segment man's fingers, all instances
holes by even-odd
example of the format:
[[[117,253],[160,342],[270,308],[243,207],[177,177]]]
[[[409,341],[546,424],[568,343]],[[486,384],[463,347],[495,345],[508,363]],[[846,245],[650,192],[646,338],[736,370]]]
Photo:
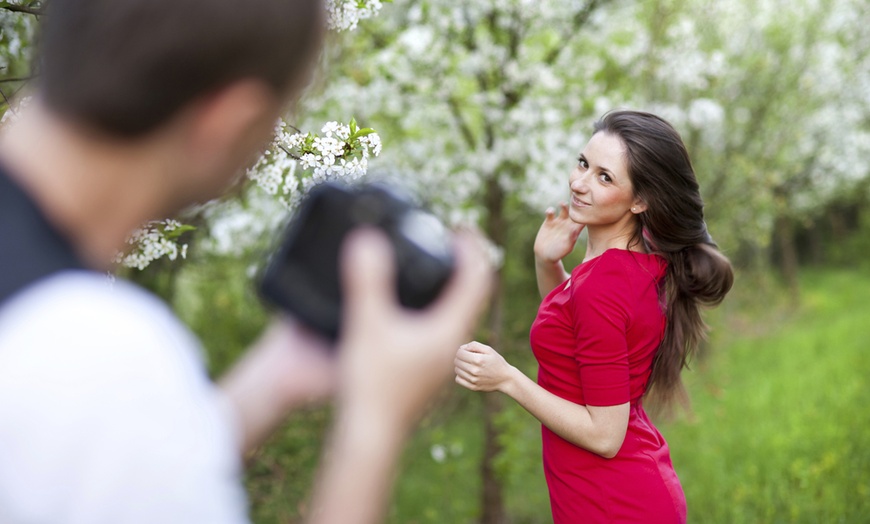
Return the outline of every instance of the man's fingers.
[[[366,322],[366,319],[392,309],[396,300],[395,285],[395,265],[392,247],[384,234],[371,228],[362,228],[349,234],[342,247],[340,264],[341,268],[344,307],[343,316],[349,322]]]
[[[483,249],[482,241],[469,232],[461,232],[456,234],[456,256],[457,260],[455,272],[433,308],[433,312],[444,324],[457,323],[470,329],[474,324],[488,297],[492,286],[493,272],[489,254]]]

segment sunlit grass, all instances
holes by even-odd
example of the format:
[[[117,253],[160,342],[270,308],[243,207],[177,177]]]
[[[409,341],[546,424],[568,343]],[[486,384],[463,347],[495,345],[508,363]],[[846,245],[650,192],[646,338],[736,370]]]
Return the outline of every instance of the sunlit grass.
[[[870,369],[870,276],[849,272],[826,272],[804,275],[800,306],[790,303],[787,294],[766,282],[739,282],[731,303],[710,315],[715,332],[706,358],[685,375],[693,402],[693,416],[659,426],[671,445],[673,459],[687,496],[690,523],[870,523],[870,390],[865,377]],[[475,522],[479,514],[480,486],[479,457],[482,434],[480,402],[461,393],[459,404],[452,405],[441,420],[429,421],[409,447],[399,479],[389,523]],[[506,429],[504,456],[497,463],[504,482],[507,508],[513,523],[550,523],[547,492],[540,469],[539,430],[535,420],[511,404],[498,422]],[[432,446],[447,446],[447,457],[440,463],[431,457]],[[449,446],[459,446],[462,452],[450,454]]]
[[[692,393],[695,419],[666,425],[662,429],[671,446],[673,459],[687,495],[691,522],[715,523],[796,522],[870,522],[870,392],[866,375],[870,367],[870,276],[851,272],[807,274],[802,283],[801,305],[788,315],[760,315],[759,323],[778,317],[780,322],[755,331],[763,334],[725,333],[721,338],[731,341],[715,350],[697,371],[685,375]],[[733,328],[725,318],[717,326],[721,331]]]
[[[659,426],[670,444],[675,465],[687,495],[690,523],[870,523],[870,361],[870,272],[828,270],[804,274],[799,305],[769,280],[741,276],[727,302],[708,316],[715,330],[704,359],[685,375],[693,401],[694,417]],[[480,459],[483,438],[482,395],[449,386],[443,399],[425,420],[403,457],[387,522],[391,524],[475,523],[480,515]],[[253,522],[294,522],[304,513],[328,420],[328,409],[297,414],[248,462],[247,479]],[[264,321],[247,292],[229,284],[215,265],[200,276],[182,275],[179,295],[199,300],[186,306],[186,318],[209,346],[212,369],[220,371],[254,335]],[[510,401],[498,419],[504,449],[495,466],[505,486],[505,503],[512,524],[551,524],[548,499],[540,462],[540,428],[534,419]],[[518,348],[511,351],[511,361],[533,377],[535,366],[529,351]],[[240,319],[237,323],[219,321],[226,318]]]

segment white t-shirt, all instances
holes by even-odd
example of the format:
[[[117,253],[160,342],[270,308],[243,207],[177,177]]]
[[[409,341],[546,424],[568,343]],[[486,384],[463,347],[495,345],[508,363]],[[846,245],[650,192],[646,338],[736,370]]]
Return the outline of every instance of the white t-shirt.
[[[39,282],[6,302],[0,309],[0,524],[130,523],[247,523],[247,503],[240,479],[241,464],[235,426],[229,406],[205,372],[198,342],[161,301],[135,286],[89,271],[65,272]]]

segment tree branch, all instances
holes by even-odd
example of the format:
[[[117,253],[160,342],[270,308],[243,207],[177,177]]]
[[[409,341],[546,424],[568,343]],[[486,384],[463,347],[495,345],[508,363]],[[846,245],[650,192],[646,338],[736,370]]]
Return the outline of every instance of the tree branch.
[[[463,116],[458,102],[454,96],[450,96],[447,100],[448,106],[461,133],[469,148],[474,149],[476,141],[475,135],[471,129]]]
[[[28,77],[16,77],[0,78],[0,83],[22,82],[26,82],[32,79],[34,77],[30,76],[26,76]]]
[[[565,48],[565,44],[577,34],[579,29],[584,26],[592,14],[605,0],[589,0],[585,7],[577,12],[573,17],[571,25],[567,31],[562,35],[557,44],[544,58],[543,62],[549,65],[553,64]]]
[[[33,7],[30,5],[26,5],[16,4],[6,1],[2,1],[0,4],[0,9],[4,9],[11,12],[23,13],[32,15],[37,16],[44,14],[44,8],[40,6],[38,7]]]

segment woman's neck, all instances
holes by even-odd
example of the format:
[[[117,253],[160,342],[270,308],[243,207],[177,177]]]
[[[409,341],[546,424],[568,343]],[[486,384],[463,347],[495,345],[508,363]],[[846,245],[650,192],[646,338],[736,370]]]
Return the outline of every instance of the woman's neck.
[[[599,228],[587,226],[587,238],[586,253],[584,257],[584,261],[590,260],[599,256],[610,249],[617,249],[633,251],[645,253],[646,250],[643,243],[640,239],[634,238],[634,223],[629,227],[623,227],[617,230],[610,228]]]

